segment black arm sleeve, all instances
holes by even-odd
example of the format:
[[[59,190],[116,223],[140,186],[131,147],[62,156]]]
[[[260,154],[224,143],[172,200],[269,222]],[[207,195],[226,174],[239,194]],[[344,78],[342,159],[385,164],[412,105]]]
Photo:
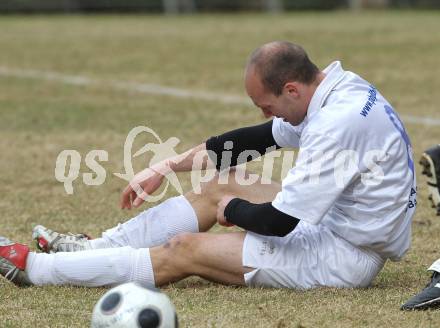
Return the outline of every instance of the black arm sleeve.
[[[216,165],[217,170],[222,170],[231,166],[235,166],[254,159],[263,155],[267,152],[267,148],[274,147],[277,149],[281,148],[275,142],[272,132],[272,126],[273,122],[272,120],[262,124],[254,126],[237,129],[220,135],[209,138],[206,142],[206,148],[211,159]],[[241,156],[240,155],[243,151],[248,151]],[[216,155],[214,159],[213,153]]]
[[[227,221],[240,227],[248,231],[254,232],[261,235],[274,236],[282,237],[293,231],[296,226],[299,222],[299,219],[286,214],[273,207],[271,203],[254,204],[242,199],[235,198],[226,206],[224,214]]]

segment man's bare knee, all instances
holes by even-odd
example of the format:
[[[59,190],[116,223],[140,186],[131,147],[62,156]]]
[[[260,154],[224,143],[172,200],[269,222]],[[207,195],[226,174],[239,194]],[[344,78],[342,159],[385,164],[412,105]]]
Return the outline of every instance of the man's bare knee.
[[[173,237],[167,242],[161,246],[150,249],[150,254],[156,283],[158,286],[183,279],[193,273],[193,256],[197,233],[183,233]]]
[[[176,257],[184,257],[194,251],[196,247],[197,238],[197,233],[192,233],[186,232],[177,235],[173,237],[167,242],[163,246],[164,250],[168,251]]]

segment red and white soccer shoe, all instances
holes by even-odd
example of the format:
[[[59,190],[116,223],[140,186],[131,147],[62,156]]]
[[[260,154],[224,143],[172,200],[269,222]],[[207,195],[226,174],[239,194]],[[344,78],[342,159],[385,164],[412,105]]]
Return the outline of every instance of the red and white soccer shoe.
[[[66,252],[74,252],[86,250],[91,249],[89,241],[90,237],[84,234],[64,234],[56,232],[41,225],[36,225],[33,230],[32,237],[36,242],[38,248],[42,251],[47,253]]]
[[[15,243],[4,237],[0,236],[0,274],[8,280],[20,286],[26,286],[31,284],[25,272],[26,265],[26,261],[29,253],[29,247],[23,244]]]

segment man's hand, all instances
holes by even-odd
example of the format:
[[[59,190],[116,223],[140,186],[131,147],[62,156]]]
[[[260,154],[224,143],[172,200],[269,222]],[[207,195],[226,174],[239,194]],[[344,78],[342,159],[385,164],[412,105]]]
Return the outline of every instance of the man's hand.
[[[152,168],[147,168],[135,175],[135,176],[124,190],[122,193],[121,201],[120,205],[122,209],[130,209],[133,207],[137,208],[144,202],[147,196],[151,194],[155,191],[160,187],[165,176],[164,170],[159,170]]]
[[[232,199],[237,198],[236,196],[228,195],[224,195],[221,199],[217,205],[217,221],[220,225],[228,227],[234,226],[234,224],[229,223],[226,219],[224,215],[225,209],[226,207]]]
[[[186,172],[191,171],[194,169],[200,170],[205,169],[215,168],[214,163],[210,160],[207,152],[206,151],[206,144],[203,143],[181,154],[155,164],[150,168],[145,169],[136,175],[122,193],[121,201],[120,205],[122,209],[130,209],[133,207],[138,207],[146,200],[147,196],[155,192],[161,185],[165,176],[172,172]],[[194,163],[195,158],[198,160]]]

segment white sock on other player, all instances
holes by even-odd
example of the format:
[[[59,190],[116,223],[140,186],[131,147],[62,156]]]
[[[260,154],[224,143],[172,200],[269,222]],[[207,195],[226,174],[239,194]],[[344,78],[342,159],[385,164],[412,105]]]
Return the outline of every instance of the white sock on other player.
[[[134,249],[130,247],[114,248],[82,251],[80,252],[63,252],[54,254],[34,253],[29,253],[25,270],[29,279],[33,284],[38,286],[45,285],[70,285],[91,287],[110,286],[128,282],[136,282],[143,286],[154,287],[155,283],[153,270],[150,257],[150,253],[148,248],[138,249]]]
[[[147,248],[162,245],[177,234],[185,232],[199,232],[198,222],[196,214],[188,200],[183,196],[177,196],[169,199],[160,204],[145,211],[126,222],[104,232],[100,238],[89,241],[92,248],[94,249],[129,246],[136,249],[141,248]]]

